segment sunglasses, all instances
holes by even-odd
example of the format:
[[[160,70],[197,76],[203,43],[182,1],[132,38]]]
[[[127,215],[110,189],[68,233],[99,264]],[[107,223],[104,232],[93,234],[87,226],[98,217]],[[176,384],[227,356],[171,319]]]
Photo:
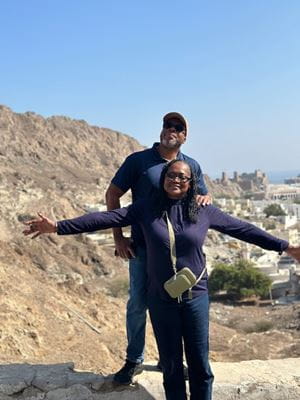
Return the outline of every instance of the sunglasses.
[[[188,177],[181,173],[169,172],[167,172],[166,175],[166,177],[173,181],[178,178],[181,183],[185,183],[190,181],[193,178],[189,177]]]
[[[167,121],[168,122],[164,122],[163,127],[165,129],[169,129],[174,128],[178,133],[181,132],[185,130],[185,128],[182,124],[178,124]]]

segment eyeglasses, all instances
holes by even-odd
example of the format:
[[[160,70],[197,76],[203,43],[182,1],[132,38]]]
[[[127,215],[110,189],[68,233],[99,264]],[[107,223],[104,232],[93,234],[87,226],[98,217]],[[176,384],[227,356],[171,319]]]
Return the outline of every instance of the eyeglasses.
[[[165,129],[169,129],[173,128],[179,133],[185,130],[185,128],[182,124],[178,124],[167,121],[168,122],[164,122],[163,127]]]
[[[178,178],[181,183],[186,183],[188,182],[193,178],[189,177],[188,177],[181,173],[171,172],[167,172],[166,175],[166,177],[173,181],[175,181],[176,178]]]

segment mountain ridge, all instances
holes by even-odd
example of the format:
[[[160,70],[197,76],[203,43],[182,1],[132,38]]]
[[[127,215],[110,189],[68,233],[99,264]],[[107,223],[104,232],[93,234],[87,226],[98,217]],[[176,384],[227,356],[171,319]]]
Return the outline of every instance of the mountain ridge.
[[[83,234],[70,237],[45,236],[32,240],[22,236],[22,222],[35,216],[38,210],[54,218],[70,218],[84,213],[91,208],[105,208],[104,194],[112,176],[127,154],[144,149],[134,138],[108,129],[89,126],[86,122],[74,120],[67,117],[50,117],[46,119],[34,113],[17,114],[5,106],[0,106],[0,269],[1,293],[0,314],[0,363],[24,362],[41,363],[74,362],[77,368],[92,370],[99,373],[113,373],[123,364],[126,346],[125,318],[128,269],[127,263],[114,256],[114,248],[111,240],[96,241]],[[299,340],[296,335],[297,323],[289,313],[283,313],[294,326],[289,332],[252,333],[244,340],[245,334],[229,326],[231,320],[238,311],[238,319],[251,319],[243,314],[246,310],[230,308],[225,310],[218,305],[216,313],[212,313],[211,332],[212,358],[219,361],[249,359],[258,356],[279,358],[299,355]],[[148,324],[146,354],[147,359],[157,359],[156,347],[150,324]],[[264,311],[257,309],[249,310],[247,315],[259,315],[263,319]],[[211,193],[215,195],[216,186],[206,178]],[[226,316],[225,326],[220,326],[220,316]],[[128,195],[124,201],[131,201]]]

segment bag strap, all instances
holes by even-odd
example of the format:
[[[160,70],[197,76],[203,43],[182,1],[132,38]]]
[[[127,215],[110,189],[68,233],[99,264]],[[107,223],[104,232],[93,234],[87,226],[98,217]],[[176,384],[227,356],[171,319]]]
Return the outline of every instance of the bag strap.
[[[197,279],[194,286],[201,280],[205,272],[207,267],[206,268],[206,264],[200,275]]]
[[[176,255],[175,236],[174,230],[172,225],[168,217],[168,215],[166,211],[165,212],[165,216],[166,218],[169,235],[170,243],[170,253],[172,264],[175,276],[177,274],[176,263],[177,258]],[[201,280],[206,270],[206,264],[200,275],[197,279],[194,286]]]
[[[173,269],[175,276],[177,273],[176,265],[176,261],[177,259],[176,254],[175,237],[174,230],[168,216],[167,212],[165,212],[166,219],[167,223],[168,230],[170,242],[170,255]]]

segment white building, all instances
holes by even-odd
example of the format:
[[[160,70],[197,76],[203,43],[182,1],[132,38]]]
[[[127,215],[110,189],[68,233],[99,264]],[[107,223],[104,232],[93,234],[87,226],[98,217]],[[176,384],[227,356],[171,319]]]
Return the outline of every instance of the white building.
[[[295,216],[298,222],[299,220],[300,222],[300,204],[297,204],[294,203],[290,204],[283,204],[282,206],[284,210],[285,210],[288,215]]]
[[[286,229],[296,224],[297,222],[297,217],[294,215],[286,215],[284,216],[278,216],[277,215],[276,220],[282,224],[283,224],[284,228],[285,229]]]
[[[266,198],[270,200],[282,200],[295,199],[300,198],[300,188],[295,186],[283,184],[279,185],[273,184],[269,184],[267,187],[266,194]]]

